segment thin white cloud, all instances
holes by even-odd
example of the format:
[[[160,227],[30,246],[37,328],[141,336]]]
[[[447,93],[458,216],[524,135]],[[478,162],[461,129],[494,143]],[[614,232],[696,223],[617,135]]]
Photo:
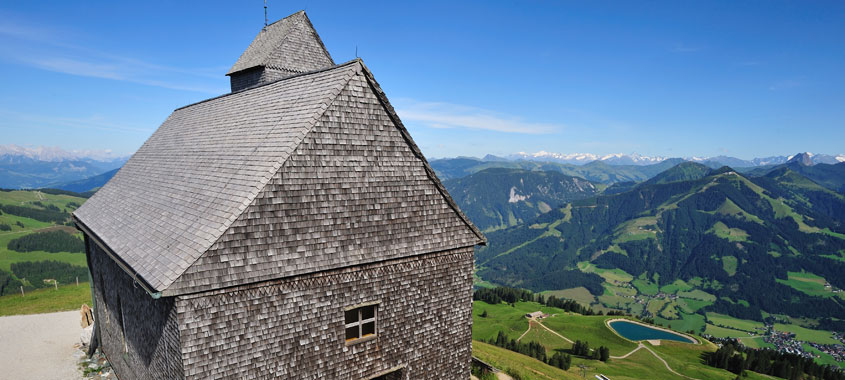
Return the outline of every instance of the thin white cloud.
[[[156,75],[154,70],[138,69],[141,68],[111,62],[78,60],[73,58],[57,57],[21,57],[20,61],[41,69],[66,74],[123,81],[177,90],[196,92],[210,94],[219,94],[227,92],[225,88],[213,86],[176,83],[163,79],[153,79]]]
[[[0,57],[22,64],[49,71],[72,75],[123,81],[171,89],[211,94],[219,94],[227,92],[221,69],[215,68],[218,73],[214,74],[210,68],[182,68],[152,63],[132,57],[117,55],[62,42],[60,37],[65,34],[50,30],[19,26],[6,19],[0,19],[0,42],[9,47],[0,52]],[[217,79],[214,83],[209,79]]]
[[[418,102],[410,100],[400,100],[397,104],[397,112],[403,121],[417,123],[432,128],[459,128],[483,130],[511,133],[534,134],[550,134],[558,132],[565,128],[561,125],[529,122],[515,116],[507,115],[485,109],[454,104],[435,102]]]

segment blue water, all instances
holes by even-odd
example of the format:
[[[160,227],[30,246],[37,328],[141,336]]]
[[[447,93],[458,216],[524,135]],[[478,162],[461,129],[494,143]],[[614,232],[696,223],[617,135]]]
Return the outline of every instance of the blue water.
[[[634,341],[659,339],[662,340],[670,340],[688,343],[694,343],[691,339],[674,333],[656,329],[638,324],[625,321],[615,321],[609,323],[610,327],[625,338]]]

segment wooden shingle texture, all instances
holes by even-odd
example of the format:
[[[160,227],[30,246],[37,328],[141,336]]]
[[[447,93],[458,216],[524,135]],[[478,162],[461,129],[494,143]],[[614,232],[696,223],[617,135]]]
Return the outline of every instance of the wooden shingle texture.
[[[365,66],[358,60],[329,69],[302,75],[177,109],[112,179],[73,214],[146,283],[166,296],[410,255],[483,243],[483,236],[458,209],[431,170]]]
[[[295,277],[176,297],[186,379],[237,378],[264,379],[364,379],[392,368],[403,367],[403,379],[468,379],[471,354],[472,289],[473,247],[459,249],[304,275]],[[378,327],[376,339],[350,344],[345,343],[343,312],[345,307],[368,302],[378,302]]]
[[[89,244],[88,252],[93,283],[92,284],[93,295],[96,301],[95,317],[101,338],[102,350],[107,356],[111,364],[123,379],[184,379],[184,370],[182,364],[182,353],[174,297],[153,299],[140,288],[135,286],[132,279],[96,244]],[[123,317],[123,328],[120,324]]]
[[[223,234],[276,172],[359,67],[355,62],[329,70],[287,79],[246,91],[227,95],[176,110],[108,183],[74,212],[74,216],[91,230],[156,291],[165,289]]]
[[[168,291],[176,293],[205,290],[411,255],[475,245],[481,241],[440,192],[369,84],[364,72],[360,71],[351,79],[298,147],[249,206],[221,237]]]
[[[304,11],[300,11],[263,28],[229,71],[227,75],[259,67],[265,67],[293,74],[313,71],[334,66],[334,62],[322,42]]]

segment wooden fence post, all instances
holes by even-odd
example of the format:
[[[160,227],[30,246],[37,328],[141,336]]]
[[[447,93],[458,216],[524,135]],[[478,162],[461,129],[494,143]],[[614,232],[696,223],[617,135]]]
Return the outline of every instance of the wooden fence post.
[[[57,280],[54,280],[55,291],[56,290],[58,290],[57,284]]]
[[[24,291],[23,286],[20,286],[21,294],[22,292],[22,297],[25,297],[25,295]]]

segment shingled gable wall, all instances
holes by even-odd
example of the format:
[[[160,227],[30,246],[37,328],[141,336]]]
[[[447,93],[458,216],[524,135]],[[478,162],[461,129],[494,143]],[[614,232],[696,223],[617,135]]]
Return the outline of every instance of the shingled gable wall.
[[[260,379],[367,379],[395,368],[402,368],[401,379],[468,379],[471,354],[471,327],[473,247],[453,250],[304,275],[291,278],[178,297],[176,303],[184,356],[185,375],[186,379],[243,378]],[[378,302],[377,337],[347,345],[344,333],[344,308],[368,302]]]
[[[101,348],[118,374],[124,379],[184,379],[176,309],[174,298],[153,299],[141,288],[133,285],[133,281],[98,245],[91,242],[88,247],[89,260],[93,283],[94,295],[96,299],[95,318],[101,337]],[[120,323],[121,311],[126,334]],[[126,352],[124,352],[124,338],[126,343]]]
[[[315,126],[266,186],[216,243],[165,291],[165,295],[196,292],[425,253],[472,246],[482,241],[449,204],[426,172],[421,159],[415,155],[372,89],[361,67],[320,118]]]

